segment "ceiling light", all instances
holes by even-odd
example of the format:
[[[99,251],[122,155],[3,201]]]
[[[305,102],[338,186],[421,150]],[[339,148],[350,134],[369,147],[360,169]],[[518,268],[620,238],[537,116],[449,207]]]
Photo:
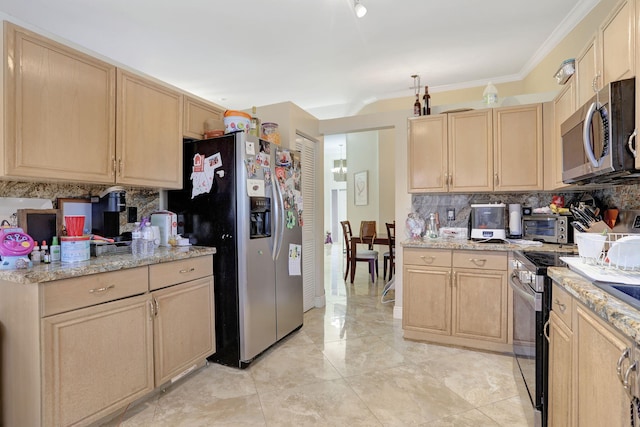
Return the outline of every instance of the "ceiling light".
[[[360,18],[364,17],[366,15],[367,11],[366,7],[360,3],[360,0],[354,0],[354,9],[357,17]]]
[[[345,182],[347,179],[347,164],[346,159],[342,159],[342,144],[339,144],[340,150],[340,159],[333,161],[334,166],[331,170],[334,176],[334,181],[339,182]]]

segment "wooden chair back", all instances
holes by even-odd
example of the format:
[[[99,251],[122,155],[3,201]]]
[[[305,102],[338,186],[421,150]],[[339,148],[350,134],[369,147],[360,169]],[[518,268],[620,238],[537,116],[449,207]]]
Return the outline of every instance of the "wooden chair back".
[[[376,221],[361,221],[360,234],[361,243],[369,245],[369,249],[373,249],[373,243],[376,237]]]

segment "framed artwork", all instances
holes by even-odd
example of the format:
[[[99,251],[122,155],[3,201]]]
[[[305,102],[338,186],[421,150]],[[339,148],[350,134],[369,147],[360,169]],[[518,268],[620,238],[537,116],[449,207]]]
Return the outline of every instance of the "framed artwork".
[[[368,205],[368,171],[365,170],[354,174],[354,183],[355,205],[357,206]]]

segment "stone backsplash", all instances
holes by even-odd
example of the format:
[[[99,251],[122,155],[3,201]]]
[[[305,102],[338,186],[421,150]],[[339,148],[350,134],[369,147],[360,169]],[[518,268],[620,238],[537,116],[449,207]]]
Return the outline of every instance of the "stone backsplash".
[[[635,209],[640,209],[640,184],[613,186],[609,188],[595,190],[551,193],[502,193],[498,194],[488,193],[466,194],[420,194],[412,196],[412,212],[417,213],[419,217],[427,220],[431,212],[438,212],[442,226],[466,227],[470,212],[470,205],[480,203],[503,203],[507,204],[518,203],[525,207],[541,207],[550,205],[552,195],[564,195],[566,205],[593,197],[597,206],[602,208]],[[450,222],[446,221],[448,208],[455,208],[455,221]]]
[[[99,194],[104,190],[110,187],[106,185],[92,185],[64,183],[18,182],[14,181],[0,181],[0,197],[33,198],[51,199],[53,207],[57,209],[57,198],[88,198]],[[159,210],[159,194],[158,190],[123,186],[126,191],[126,206],[137,207],[137,220],[143,217],[147,217],[153,212]],[[120,232],[133,231],[134,223],[127,223],[127,211],[120,213]]]

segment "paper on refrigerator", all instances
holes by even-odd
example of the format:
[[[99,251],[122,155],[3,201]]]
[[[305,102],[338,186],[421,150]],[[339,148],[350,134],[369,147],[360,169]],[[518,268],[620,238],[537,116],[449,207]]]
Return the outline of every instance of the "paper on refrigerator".
[[[209,193],[212,187],[215,171],[222,166],[222,160],[219,152],[209,157],[196,153],[193,158],[191,179],[192,183],[192,199],[196,197],[197,195]]]
[[[302,246],[297,244],[289,244],[288,267],[290,277],[291,276],[301,276],[301,256]]]

